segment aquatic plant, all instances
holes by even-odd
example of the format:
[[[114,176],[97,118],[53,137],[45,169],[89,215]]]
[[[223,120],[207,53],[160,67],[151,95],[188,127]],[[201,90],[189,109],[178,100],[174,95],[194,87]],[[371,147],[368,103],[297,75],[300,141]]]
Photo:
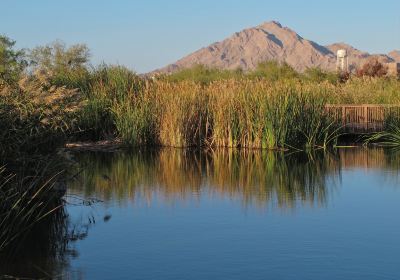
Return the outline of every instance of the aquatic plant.
[[[35,173],[24,175],[20,174],[16,175],[7,171],[3,166],[0,170],[0,252],[21,238],[35,225],[62,207],[61,197],[64,193],[62,189],[55,187],[57,178],[61,173],[57,173],[53,176],[49,177],[44,175],[48,172],[47,168],[35,170]],[[26,170],[21,172],[27,172]]]
[[[364,138],[364,143],[369,144],[374,143],[383,146],[391,147],[396,149],[400,148],[400,118],[399,111],[394,110],[385,116],[384,126],[383,131],[378,132],[367,135]]]
[[[400,147],[400,127],[398,126],[393,125],[388,127],[384,131],[380,132],[374,133],[371,135],[367,136],[364,142],[365,144],[376,143],[382,146],[392,147],[396,147],[396,148]]]
[[[190,146],[205,147],[233,147],[268,148],[313,147],[317,145],[325,146],[336,137],[335,127],[324,110],[325,98],[321,90],[314,92],[297,84],[271,83],[267,81],[245,80],[226,80],[204,85],[189,81],[181,82],[173,82],[158,81],[149,83],[143,90],[136,95],[125,99],[122,103],[116,102],[113,106],[114,117],[117,124],[117,132],[128,144],[135,145],[142,143],[151,143],[163,146],[186,147]],[[131,137],[135,130],[137,135],[151,135],[151,141],[138,141]],[[151,127],[151,133],[145,132]]]

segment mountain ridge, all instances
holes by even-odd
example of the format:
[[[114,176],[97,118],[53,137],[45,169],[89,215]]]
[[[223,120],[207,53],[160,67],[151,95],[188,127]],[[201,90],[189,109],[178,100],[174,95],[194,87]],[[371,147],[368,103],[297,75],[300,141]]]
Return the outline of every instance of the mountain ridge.
[[[296,70],[302,72],[308,68],[317,67],[326,70],[334,70],[336,67],[336,53],[338,49],[346,49],[349,57],[349,67],[352,69],[359,67],[372,57],[376,58],[380,61],[385,63],[390,62],[400,62],[400,51],[395,50],[388,54],[372,54],[359,50],[348,44],[344,43],[335,43],[325,46],[319,44],[314,41],[306,39],[290,28],[283,25],[277,21],[268,21],[254,27],[247,28],[233,34],[227,38],[221,41],[213,43],[194,52],[165,67],[155,70],[156,73],[171,73],[200,64],[210,67],[233,70],[240,68],[245,71],[254,70],[260,62],[271,60],[288,63]]]

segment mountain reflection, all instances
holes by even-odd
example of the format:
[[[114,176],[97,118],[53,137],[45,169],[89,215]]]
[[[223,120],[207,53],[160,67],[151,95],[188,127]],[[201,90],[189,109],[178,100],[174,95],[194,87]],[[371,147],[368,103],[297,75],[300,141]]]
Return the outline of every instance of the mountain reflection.
[[[138,197],[145,197],[150,202],[153,195],[158,195],[167,200],[180,199],[184,200],[204,193],[240,199],[245,206],[253,205],[264,206],[271,202],[281,208],[291,208],[299,204],[308,203],[312,205],[325,205],[329,191],[327,185],[328,180],[333,182],[339,178],[340,170],[340,161],[338,155],[323,153],[298,153],[290,154],[261,151],[249,151],[221,150],[217,152],[199,152],[184,150],[164,149],[160,151],[124,153],[118,154],[81,154],[76,157],[83,169],[79,179],[70,184],[71,190],[87,197],[96,197],[102,199],[106,202],[116,200],[122,203],[133,200]]]

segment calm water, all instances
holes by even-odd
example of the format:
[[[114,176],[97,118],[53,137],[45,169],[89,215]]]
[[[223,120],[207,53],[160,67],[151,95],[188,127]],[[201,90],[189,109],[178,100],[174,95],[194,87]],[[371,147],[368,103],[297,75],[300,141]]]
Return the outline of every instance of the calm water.
[[[42,233],[23,244],[23,255],[14,260],[0,264],[0,273],[30,277],[49,277],[71,279],[376,279],[400,279],[400,156],[387,151],[372,149],[346,149],[334,154],[284,154],[255,151],[249,152],[222,151],[206,153],[170,150],[113,154],[79,154],[74,156],[83,170],[70,184],[65,209],[43,228]]]

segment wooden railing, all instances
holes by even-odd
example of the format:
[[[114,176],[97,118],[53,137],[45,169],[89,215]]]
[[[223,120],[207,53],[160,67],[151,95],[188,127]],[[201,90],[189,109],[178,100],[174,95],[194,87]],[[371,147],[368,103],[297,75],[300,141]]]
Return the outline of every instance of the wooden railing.
[[[327,111],[344,129],[346,133],[360,133],[377,132],[382,131],[384,127],[385,119],[390,115],[396,116],[400,116],[400,105],[387,105],[365,104],[360,105],[348,104],[329,104],[325,106]]]

